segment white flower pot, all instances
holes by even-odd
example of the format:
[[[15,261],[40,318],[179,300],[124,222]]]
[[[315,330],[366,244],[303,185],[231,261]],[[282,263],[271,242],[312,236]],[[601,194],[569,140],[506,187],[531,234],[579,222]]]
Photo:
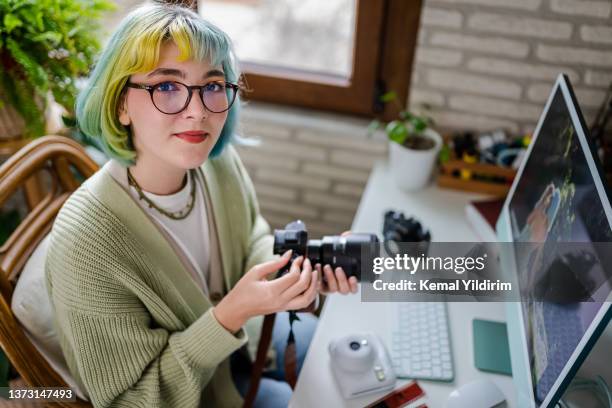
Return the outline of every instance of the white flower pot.
[[[414,191],[423,188],[430,182],[439,152],[442,146],[443,140],[439,133],[429,128],[422,135],[433,140],[435,144],[431,149],[423,150],[416,150],[405,147],[395,142],[390,142],[389,154],[390,156],[390,168],[396,183],[399,188],[404,191]]]

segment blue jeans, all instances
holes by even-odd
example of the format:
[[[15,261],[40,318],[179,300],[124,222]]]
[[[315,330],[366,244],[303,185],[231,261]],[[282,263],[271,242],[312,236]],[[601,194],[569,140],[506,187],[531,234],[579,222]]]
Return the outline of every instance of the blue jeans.
[[[277,313],[271,342],[276,352],[276,369],[272,371],[267,371],[263,374],[253,406],[255,408],[265,407],[266,408],[287,407],[291,398],[292,391],[289,385],[285,380],[284,363],[284,353],[289,331],[289,320],[287,312]],[[300,321],[295,321],[293,327],[296,343],[297,370],[298,376],[301,369],[309,346],[315,331],[318,320],[315,316],[309,313],[298,313]],[[240,394],[244,397],[248,391],[251,372],[251,365],[244,361],[244,356],[236,352],[230,357],[233,380]]]

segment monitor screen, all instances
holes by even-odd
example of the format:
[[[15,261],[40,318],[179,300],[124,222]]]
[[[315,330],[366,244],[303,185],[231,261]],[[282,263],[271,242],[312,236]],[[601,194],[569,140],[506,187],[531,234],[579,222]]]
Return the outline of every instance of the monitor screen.
[[[561,76],[554,88],[527,156],[507,202],[518,284],[521,295],[521,311],[533,396],[536,406],[547,405],[552,393],[558,393],[559,385],[576,359],[576,355],[596,320],[610,293],[610,283],[612,279],[612,251],[606,251],[608,243],[612,243],[612,231],[610,203],[586,131],[567,78]]]

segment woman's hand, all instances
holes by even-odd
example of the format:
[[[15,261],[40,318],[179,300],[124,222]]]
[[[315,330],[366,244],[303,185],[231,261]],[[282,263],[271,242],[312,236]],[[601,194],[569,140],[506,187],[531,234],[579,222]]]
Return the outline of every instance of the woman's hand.
[[[321,279],[318,284],[318,291],[323,294],[328,294],[336,292],[343,294],[356,293],[358,289],[358,282],[356,277],[352,276],[347,279],[346,274],[341,267],[337,267],[334,272],[329,264],[327,264],[322,267],[318,262],[315,266],[316,271],[321,275],[325,277],[325,280]]]
[[[329,264],[327,264],[322,267],[320,263],[316,263],[315,268],[319,275],[326,279],[320,279],[318,286],[318,291],[323,294],[328,294],[336,292],[343,294],[356,293],[358,289],[358,282],[356,277],[352,276],[347,279],[346,274],[341,267],[337,267],[334,272]],[[346,231],[341,234],[341,236],[346,236],[350,234],[350,231]]]
[[[312,303],[316,297],[318,284],[318,273],[312,269],[310,261],[302,256],[298,257],[292,262],[289,272],[279,278],[268,281],[267,276],[276,272],[287,264],[291,256],[291,251],[287,251],[283,256],[278,259],[257,265],[249,270],[214,308],[214,314],[219,323],[233,333],[237,332],[246,322],[249,318],[259,315],[264,315],[282,311],[303,309]]]

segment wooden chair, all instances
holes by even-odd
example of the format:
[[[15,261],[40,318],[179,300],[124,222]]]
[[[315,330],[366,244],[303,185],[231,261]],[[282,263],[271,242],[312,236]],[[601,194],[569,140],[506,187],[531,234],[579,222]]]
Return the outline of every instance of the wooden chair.
[[[98,165],[90,158],[79,144],[69,138],[61,136],[44,136],[31,142],[11,156],[0,168],[0,208],[18,189],[23,188],[26,182],[42,172],[46,172],[51,181],[40,201],[32,208],[17,228],[0,248],[0,345],[10,362],[28,387],[67,387],[64,381],[39,352],[26,335],[23,328],[14,315],[10,307],[13,292],[21,271],[30,255],[50,230],[57,213],[67,198],[81,183],[75,175],[73,168],[85,179],[89,177],[98,169]],[[75,403],[53,403],[48,406],[77,407],[92,407],[89,403],[77,399]]]

